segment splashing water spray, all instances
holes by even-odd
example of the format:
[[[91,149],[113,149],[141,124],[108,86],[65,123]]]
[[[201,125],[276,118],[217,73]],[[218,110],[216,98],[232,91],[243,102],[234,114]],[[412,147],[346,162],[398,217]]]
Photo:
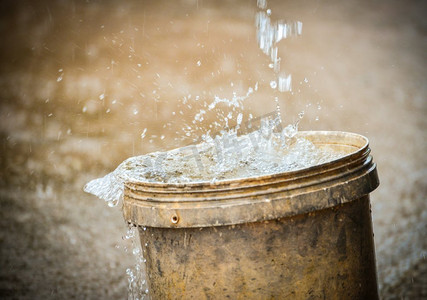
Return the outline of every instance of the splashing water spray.
[[[249,87],[246,94],[241,96],[233,93],[232,100],[215,96],[211,103],[205,103],[204,107],[193,116],[193,127],[204,120],[206,114],[220,106],[227,107],[232,110],[228,114],[222,113],[223,130],[216,136],[209,131],[203,134],[199,143],[165,152],[157,152],[129,158],[120,164],[116,170],[99,179],[92,180],[85,186],[84,190],[106,201],[110,207],[118,206],[122,199],[126,182],[147,182],[174,183],[215,182],[228,179],[253,177],[302,169],[339,158],[344,154],[337,151],[333,152],[315,147],[313,143],[303,138],[296,137],[299,119],[295,124],[291,124],[282,129],[282,119],[279,102],[279,97],[284,93],[290,93],[292,89],[292,75],[281,71],[281,59],[279,55],[279,42],[287,38],[300,36],[302,32],[302,23],[298,21],[288,22],[281,20],[271,21],[271,10],[267,8],[266,0],[257,0],[258,9],[256,16],[257,42],[262,52],[270,58],[269,68],[274,71],[274,79],[268,84],[272,90],[276,107],[276,111],[273,117],[260,118],[259,128],[254,128],[255,119],[250,115],[246,128],[251,128],[246,135],[237,136],[238,131],[243,125],[243,103],[252,94],[258,90],[258,83],[253,87]],[[130,226],[123,239],[131,241],[131,251],[135,258],[135,267],[125,270],[128,277],[128,299],[148,299],[149,293],[145,276],[145,260],[143,251],[139,245],[137,228]],[[229,128],[229,121],[234,117],[238,126]],[[145,128],[140,138],[145,137]],[[188,134],[191,130],[191,126],[187,126]],[[298,119],[304,116],[301,112]],[[138,230],[145,230],[144,226]]]

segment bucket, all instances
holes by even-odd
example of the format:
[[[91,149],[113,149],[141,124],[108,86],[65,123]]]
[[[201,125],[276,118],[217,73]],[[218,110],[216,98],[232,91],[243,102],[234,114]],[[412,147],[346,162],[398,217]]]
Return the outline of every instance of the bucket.
[[[378,299],[375,256],[369,195],[379,184],[376,168],[371,156],[367,138],[354,133],[317,131],[297,133],[319,147],[325,147],[347,153],[343,158],[301,170],[265,176],[220,181],[213,183],[205,182],[178,184],[139,182],[125,182],[123,214],[126,221],[138,226],[143,253],[146,259],[147,282],[151,299],[369,299]]]

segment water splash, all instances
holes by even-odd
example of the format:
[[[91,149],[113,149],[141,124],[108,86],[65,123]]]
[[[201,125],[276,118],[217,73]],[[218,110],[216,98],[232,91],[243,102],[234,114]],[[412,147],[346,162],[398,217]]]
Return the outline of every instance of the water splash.
[[[126,251],[130,250],[135,260],[134,268],[127,268],[126,273],[128,281],[128,300],[149,300],[149,292],[146,280],[146,270],[145,263],[146,261],[142,253],[139,239],[138,228],[131,225],[130,224],[126,233],[123,237],[124,240],[130,241],[130,249],[125,248]]]
[[[125,176],[126,176],[125,172],[121,171],[123,162],[114,172],[110,173],[105,176],[101,178],[95,179],[87,183],[84,188],[85,192],[92,194],[105,201],[111,207],[117,206],[119,202],[123,195],[124,183],[126,179]]]
[[[271,89],[276,89],[278,86],[278,91],[283,92],[288,92],[292,90],[292,79],[291,74],[280,74],[281,67],[280,66],[281,59],[278,55],[279,51],[278,43],[282,40],[287,38],[301,36],[303,23],[299,21],[289,21],[279,20],[275,22],[271,22],[271,10],[267,8],[267,0],[257,1],[257,3],[259,10],[256,15],[257,40],[259,48],[269,57],[271,62],[268,66],[274,70],[276,79],[270,82]]]
[[[124,182],[154,182],[169,183],[202,182],[210,181],[214,178],[218,180],[252,177],[292,171],[327,162],[342,157],[343,153],[335,152],[331,150],[317,147],[306,139],[297,136],[298,128],[298,121],[294,124],[289,125],[282,129],[280,121],[277,117],[262,119],[258,129],[247,134],[238,136],[237,129],[225,131],[213,138],[208,135],[204,135],[204,142],[198,144],[163,152],[157,152],[129,158],[122,163],[116,170],[102,178],[91,181],[85,186],[85,191],[91,193],[116,206],[123,194]],[[301,111],[299,118],[304,115]]]
[[[188,137],[192,136],[194,132],[200,129],[199,124],[206,120],[205,119],[207,114],[212,111],[217,110],[216,118],[217,120],[210,125],[210,129],[226,128],[230,128],[230,121],[234,120],[233,116],[238,116],[234,119],[239,127],[242,122],[244,117],[244,103],[252,94],[258,90],[258,83],[254,83],[256,85],[248,87],[246,94],[238,95],[237,92],[233,92],[231,99],[215,95],[213,100],[209,103],[205,102],[200,110],[194,115],[191,126],[187,125],[182,128],[184,134]],[[201,134],[203,141],[205,136],[211,134],[210,130],[206,131]],[[195,141],[200,140],[198,137],[193,139]],[[198,101],[198,97],[196,97],[196,101]]]
[[[318,148],[306,139],[297,137],[298,121],[283,128],[278,96],[274,97],[277,109],[273,118],[261,118],[259,128],[253,128],[254,118],[250,114],[248,122],[244,122],[243,105],[246,99],[258,89],[258,83],[253,87],[249,87],[246,94],[238,95],[235,91],[230,99],[215,95],[210,103],[205,102],[203,107],[194,115],[192,126],[187,125],[183,127],[184,137],[190,137],[198,128],[198,123],[203,122],[210,111],[222,109],[218,116],[218,121],[211,125],[226,129],[217,134],[212,134],[210,130],[201,134],[201,142],[165,152],[157,152],[129,158],[120,164],[117,169],[103,177],[93,180],[86,184],[84,190],[106,201],[110,207],[118,206],[123,196],[125,182],[150,182],[173,183],[196,182],[213,182],[235,178],[253,177],[290,171],[304,168],[339,158],[342,154]],[[302,22],[286,22],[282,20],[273,23],[270,18],[272,12],[267,8],[267,0],[257,0],[257,5],[261,10],[256,15],[257,38],[259,47],[269,58],[271,62],[269,66],[275,72],[275,79],[270,82],[270,86],[275,92],[288,92],[292,90],[292,76],[281,71],[278,43],[285,38],[302,35]],[[132,242],[132,253],[135,258],[135,267],[126,270],[128,278],[128,299],[148,299],[148,292],[145,277],[145,260],[141,252],[136,228],[130,226],[125,237]],[[191,98],[190,94],[181,101],[186,106]],[[229,122],[235,118],[236,126],[231,128]],[[141,139],[145,138],[147,128],[141,132]],[[134,107],[131,112],[136,115],[140,112]],[[238,135],[242,128],[247,130],[245,134]],[[199,59],[195,64],[200,68],[202,63]],[[101,94],[98,99],[104,100],[105,95]],[[194,100],[199,101],[199,95]],[[87,110],[85,105],[83,112]]]

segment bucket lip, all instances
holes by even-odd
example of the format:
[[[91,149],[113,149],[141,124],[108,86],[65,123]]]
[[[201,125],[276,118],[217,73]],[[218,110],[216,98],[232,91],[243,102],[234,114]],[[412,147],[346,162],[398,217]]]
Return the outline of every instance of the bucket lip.
[[[369,142],[368,138],[360,134],[351,132],[337,131],[299,131],[296,136],[305,137],[311,137],[328,136],[329,138],[334,136],[339,138],[350,137],[357,140],[357,144],[334,142],[329,139],[326,145],[335,145],[352,146],[358,149],[337,159],[335,159],[325,163],[319,164],[306,168],[297,169],[292,171],[268,174],[257,176],[243,177],[239,177],[228,179],[221,179],[213,181],[204,180],[181,183],[152,182],[136,180],[128,177],[125,183],[126,187],[132,190],[136,188],[142,188],[146,187],[152,189],[157,189],[170,192],[171,191],[194,189],[201,188],[205,192],[209,190],[215,190],[217,191],[223,187],[238,186],[240,185],[249,186],[251,182],[268,181],[284,178],[284,177],[295,178],[302,173],[306,173],[318,172],[323,169],[328,169],[337,163],[351,161],[358,157],[369,154]]]
[[[123,203],[123,213],[125,220],[129,223],[141,226],[167,228],[195,228],[230,225],[264,221],[300,215],[341,205],[365,197],[379,185],[379,181],[375,164],[371,155],[367,138],[358,134],[342,132],[324,131],[312,131],[298,133],[314,143],[323,147],[337,145],[348,154],[338,159],[311,167],[289,172],[219,181],[215,183],[207,182],[193,182],[189,184],[137,182],[125,183]]]

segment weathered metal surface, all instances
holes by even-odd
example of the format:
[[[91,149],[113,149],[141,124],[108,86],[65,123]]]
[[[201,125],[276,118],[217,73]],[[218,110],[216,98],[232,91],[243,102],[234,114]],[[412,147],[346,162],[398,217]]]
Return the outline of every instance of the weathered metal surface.
[[[148,227],[140,232],[145,257],[149,288],[151,299],[319,299],[377,299],[377,287],[374,248],[368,195],[358,200],[312,213],[274,220],[236,225],[201,228],[179,228],[173,229]]]
[[[367,139],[360,135],[340,132],[299,132],[318,146],[346,151],[348,155],[336,161],[293,172],[251,178],[222,181],[216,183],[164,184],[156,183],[128,182],[125,187],[124,216],[127,221],[140,226],[141,242],[146,259],[149,288],[152,299],[353,299],[378,299],[372,225],[368,194],[376,188],[379,183],[375,165],[371,158]]]

